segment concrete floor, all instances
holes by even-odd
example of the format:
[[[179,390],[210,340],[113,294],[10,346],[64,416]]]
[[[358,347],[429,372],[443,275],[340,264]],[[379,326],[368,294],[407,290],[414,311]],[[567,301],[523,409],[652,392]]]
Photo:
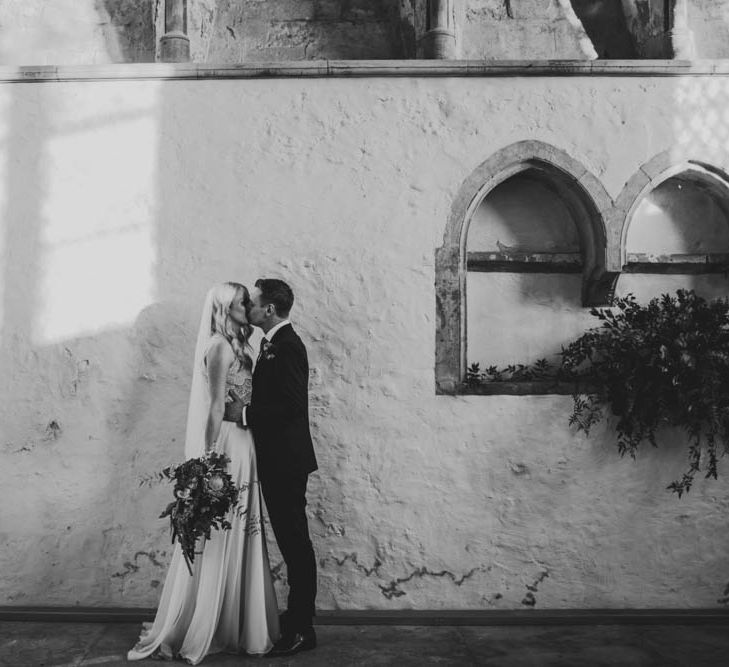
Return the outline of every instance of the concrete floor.
[[[294,665],[306,666],[387,665],[461,665],[590,667],[595,666],[717,667],[729,665],[729,624],[691,625],[469,626],[317,626],[319,646],[316,650],[285,659],[248,658],[244,656],[220,655],[206,658],[201,665],[215,667],[230,667]],[[134,624],[0,622],[0,664],[4,667],[67,667],[127,665],[124,654],[137,638],[139,626]],[[137,663],[140,667],[161,663],[150,660]]]

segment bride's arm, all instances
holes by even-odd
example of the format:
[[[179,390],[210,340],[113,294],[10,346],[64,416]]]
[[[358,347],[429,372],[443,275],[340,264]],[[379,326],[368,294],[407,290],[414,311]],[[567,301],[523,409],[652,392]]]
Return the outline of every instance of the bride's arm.
[[[207,420],[205,434],[205,449],[206,453],[211,451],[219,435],[225,408],[226,391],[225,393],[226,377],[235,357],[232,347],[225,339],[221,338],[210,347],[207,356],[208,379],[211,399]]]

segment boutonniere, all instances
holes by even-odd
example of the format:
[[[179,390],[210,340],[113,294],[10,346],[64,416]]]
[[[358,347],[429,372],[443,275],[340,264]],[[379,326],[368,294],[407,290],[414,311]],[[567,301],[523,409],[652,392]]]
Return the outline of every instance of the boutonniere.
[[[274,344],[267,340],[264,340],[261,347],[261,351],[262,357],[269,361],[275,358],[276,349]]]

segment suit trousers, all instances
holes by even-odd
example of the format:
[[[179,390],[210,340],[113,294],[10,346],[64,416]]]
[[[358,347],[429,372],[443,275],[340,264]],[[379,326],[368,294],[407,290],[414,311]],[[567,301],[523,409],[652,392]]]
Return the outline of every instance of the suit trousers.
[[[308,528],[308,523],[305,510],[308,473],[291,473],[283,476],[266,477],[261,479],[263,494],[272,528],[278,545],[286,565],[289,588],[287,616],[287,622],[292,631],[306,631],[312,627],[312,620],[315,613],[315,601],[317,586],[316,560]]]

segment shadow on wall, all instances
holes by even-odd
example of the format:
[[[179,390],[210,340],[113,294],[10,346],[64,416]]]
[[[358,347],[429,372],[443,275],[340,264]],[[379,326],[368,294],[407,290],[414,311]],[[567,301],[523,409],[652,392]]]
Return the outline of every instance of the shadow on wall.
[[[157,452],[157,460],[169,464],[168,447],[184,428],[187,362],[165,357],[168,351],[188,351],[174,339],[187,326],[173,309],[162,312],[170,345],[161,344],[147,305],[154,299],[154,205],[148,185],[155,182],[158,136],[156,86],[151,84],[145,94],[129,100],[123,83],[100,97],[94,85],[80,84],[70,100],[59,87],[42,83],[29,86],[0,86],[0,117],[4,138],[0,198],[4,223],[2,293],[0,305],[0,372],[5,379],[0,395],[2,433],[0,451],[6,463],[0,471],[0,523],[14,545],[0,563],[7,574],[4,599],[21,604],[87,603],[117,597],[125,582],[113,574],[122,568],[113,554],[127,554],[140,541],[119,528],[140,508],[128,499],[137,486],[130,445]],[[151,420],[164,425],[155,432],[147,426]],[[23,497],[22,513],[14,499]]]
[[[580,19],[600,59],[633,59],[637,57],[637,51],[635,47],[634,40],[628,29],[621,2],[614,0],[570,0],[575,12]]]
[[[671,38],[673,23],[673,0],[570,0],[575,12],[582,22],[583,26],[591,39],[600,59],[669,59],[673,57]]]

